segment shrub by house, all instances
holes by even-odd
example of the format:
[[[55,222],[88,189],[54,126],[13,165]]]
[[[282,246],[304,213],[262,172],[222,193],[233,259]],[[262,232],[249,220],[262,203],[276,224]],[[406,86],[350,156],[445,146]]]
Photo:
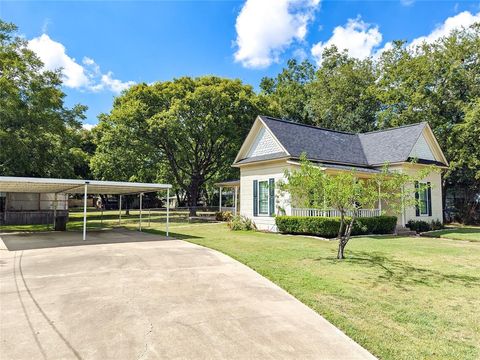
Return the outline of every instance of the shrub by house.
[[[282,233],[297,234],[303,234],[314,235],[329,238],[337,237],[340,226],[341,219],[338,217],[309,217],[287,216],[277,216],[275,219],[278,230]],[[397,217],[393,216],[378,216],[374,217],[357,218],[352,230],[352,235],[381,234],[390,234],[394,232],[396,225]]]

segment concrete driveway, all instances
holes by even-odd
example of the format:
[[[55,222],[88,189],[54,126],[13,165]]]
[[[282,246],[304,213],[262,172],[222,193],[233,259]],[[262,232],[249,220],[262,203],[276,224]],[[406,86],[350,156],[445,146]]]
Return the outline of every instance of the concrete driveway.
[[[249,268],[218,252],[179,240],[166,240],[158,236],[120,230],[90,233],[88,242],[82,244],[79,233],[55,233],[2,236],[5,246],[1,251],[0,282],[1,287],[0,352],[2,359],[162,359],[168,358],[211,359],[370,359],[374,357],[320,316],[284,291]]]

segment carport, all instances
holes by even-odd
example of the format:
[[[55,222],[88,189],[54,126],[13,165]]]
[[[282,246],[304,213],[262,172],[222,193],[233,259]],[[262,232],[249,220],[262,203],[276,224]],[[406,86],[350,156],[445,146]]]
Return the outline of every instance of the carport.
[[[169,190],[172,186],[168,184],[142,183],[130,182],[104,181],[93,180],[71,179],[37,178],[23,177],[0,177],[0,192],[35,193],[52,193],[55,195],[54,206],[54,215],[56,211],[56,201],[57,194],[84,194],[83,219],[83,240],[86,240],[87,230],[87,194],[104,194],[119,195],[119,216],[121,213],[121,203],[123,195],[127,195],[140,194],[140,206],[139,229],[141,232],[142,208],[142,198],[144,193],[166,190],[167,199],[169,199]],[[167,200],[166,205],[166,236],[169,236],[169,203]]]

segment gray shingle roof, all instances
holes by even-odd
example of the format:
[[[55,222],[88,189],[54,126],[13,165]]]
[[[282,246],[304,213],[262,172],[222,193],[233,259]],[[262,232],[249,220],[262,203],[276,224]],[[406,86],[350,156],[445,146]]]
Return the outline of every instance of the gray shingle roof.
[[[367,160],[363,152],[360,140],[356,134],[325,129],[264,116],[261,116],[261,118],[284,147],[293,158],[299,158],[304,151],[309,159],[361,165],[368,165]]]
[[[387,162],[391,163],[396,162],[408,161],[411,151],[427,123],[421,123],[361,134],[350,133],[320,128],[265,116],[259,116],[290,155],[291,158],[298,159],[304,151],[307,155],[307,158],[314,161],[341,164],[346,164],[364,167],[369,167],[381,165]],[[241,164],[284,157],[286,153],[276,153],[239,160],[236,164]]]
[[[358,134],[365,155],[370,165],[379,165],[389,162],[389,163],[405,161],[407,160],[413,148],[427,123],[421,123],[393,128],[380,131]]]

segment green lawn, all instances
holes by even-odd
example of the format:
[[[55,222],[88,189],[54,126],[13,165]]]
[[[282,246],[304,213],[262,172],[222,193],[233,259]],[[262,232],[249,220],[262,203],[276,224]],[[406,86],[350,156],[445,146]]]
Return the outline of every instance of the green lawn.
[[[335,260],[337,243],[302,237],[286,236],[256,232],[230,232],[224,224],[201,225],[184,225],[171,228],[180,237],[188,241],[221,251],[247,265],[285,289],[297,298],[321,314],[378,357],[385,359],[480,359],[480,243],[467,242],[463,243],[449,240],[424,238],[368,237],[353,239],[347,248],[348,259],[342,262]]]
[[[174,215],[171,231],[172,236],[215,249],[227,254],[247,265],[279,285],[322,315],[378,357],[385,359],[479,359],[480,353],[480,242],[460,242],[447,239],[416,237],[365,237],[352,239],[346,250],[347,260],[339,261],[335,259],[337,242],[296,236],[287,236],[257,232],[233,232],[228,230],[224,224],[187,224],[185,214]],[[159,214],[145,230],[154,233],[164,233],[164,214]],[[89,224],[91,228],[116,224],[117,220],[115,215],[103,220],[101,225],[97,213],[93,213]],[[73,214],[69,228],[79,228],[81,215]],[[136,228],[134,213],[128,220],[126,227]]]
[[[456,240],[463,240],[475,242],[480,242],[480,227],[467,226],[463,227],[449,228],[441,230],[433,231],[421,234],[423,236],[445,238]]]

